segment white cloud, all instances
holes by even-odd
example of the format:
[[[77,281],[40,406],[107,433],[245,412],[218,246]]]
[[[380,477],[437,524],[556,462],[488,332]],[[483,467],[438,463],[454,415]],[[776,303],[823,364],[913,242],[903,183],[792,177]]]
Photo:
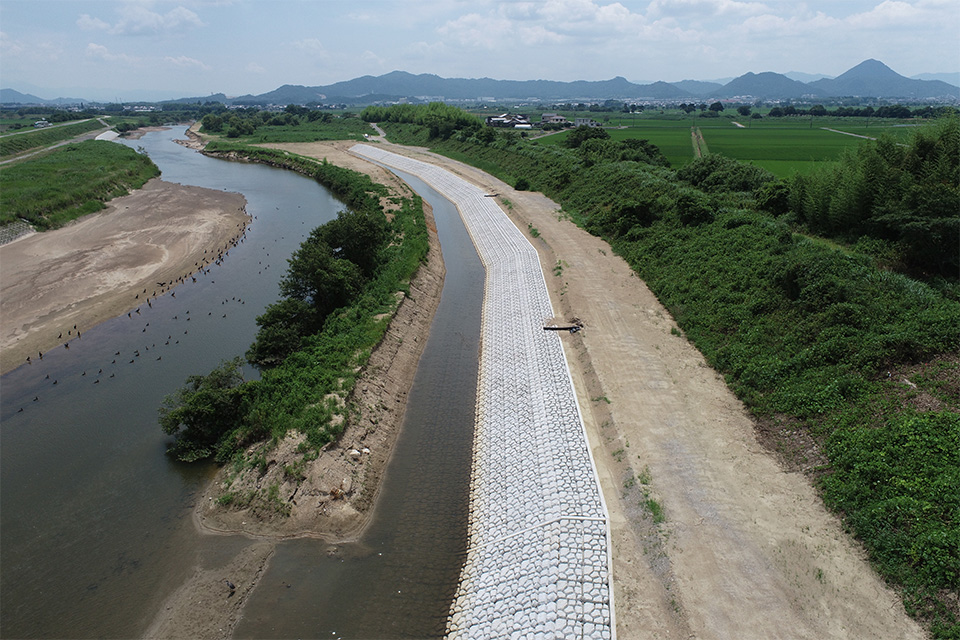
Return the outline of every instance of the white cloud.
[[[5,32],[0,31],[0,52],[4,56],[18,56],[26,49],[22,43],[16,40],[12,40]]]
[[[245,71],[249,73],[261,74],[265,73],[266,69],[262,66],[255,62],[249,62],[245,68]]]
[[[766,4],[758,2],[744,2],[733,0],[655,0],[648,6],[648,15],[660,17],[699,17],[703,18],[720,15],[745,16],[762,14],[771,10]]]
[[[81,15],[76,24],[80,29],[89,31],[90,30],[102,30],[106,31],[110,29],[110,24],[98,18],[91,17],[89,14],[81,14]]]
[[[114,63],[122,63],[132,65],[139,64],[139,58],[125,54],[119,54],[111,52],[106,46],[94,43],[89,43],[86,49],[86,53],[88,57]]]
[[[925,22],[928,17],[923,10],[909,3],[895,0],[885,0],[869,11],[852,15],[846,20],[851,26],[871,29],[889,27],[900,27]]]
[[[203,27],[204,24],[196,13],[182,6],[178,6],[165,13],[161,13],[151,10],[146,4],[128,2],[118,5],[119,19],[113,24],[87,14],[82,14],[76,23],[83,30],[102,30],[114,35],[135,35],[153,33],[159,33],[191,28]]]
[[[377,55],[373,52],[369,50],[365,50],[360,56],[360,59],[365,62],[371,62],[379,66],[383,66],[386,62],[386,60]]]
[[[175,57],[167,56],[163,60],[177,67],[186,68],[195,68],[203,70],[210,70],[210,67],[201,61],[196,59],[185,56],[179,56]]]
[[[328,57],[329,53],[321,41],[315,38],[309,38],[296,41],[292,43],[293,47],[302,53],[314,56]]]
[[[439,28],[438,32],[449,39],[453,45],[480,48],[491,50],[498,48],[502,43],[509,39],[512,23],[507,19],[501,17],[471,13],[448,22]]]

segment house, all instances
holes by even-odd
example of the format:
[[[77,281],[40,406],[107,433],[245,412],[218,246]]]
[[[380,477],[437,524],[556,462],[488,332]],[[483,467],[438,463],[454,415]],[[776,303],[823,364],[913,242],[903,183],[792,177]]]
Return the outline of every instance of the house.
[[[513,115],[505,113],[498,116],[491,116],[486,118],[486,124],[489,126],[511,128],[532,128],[532,125],[526,115],[521,114]]]
[[[44,119],[42,119],[35,122],[34,127],[37,128],[43,128],[48,127],[52,124]]]
[[[575,118],[575,127],[585,126],[594,128],[603,126],[599,122],[595,122],[592,118]]]
[[[559,115],[555,113],[543,113],[541,119],[541,125],[550,124],[565,124],[569,121],[563,116]]]

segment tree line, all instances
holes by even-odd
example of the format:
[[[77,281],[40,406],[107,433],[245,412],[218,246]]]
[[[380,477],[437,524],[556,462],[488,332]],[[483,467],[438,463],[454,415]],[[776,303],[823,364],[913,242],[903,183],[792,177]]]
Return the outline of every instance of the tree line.
[[[222,363],[214,371],[189,377],[182,388],[165,399],[158,415],[162,430],[175,438],[167,451],[184,462],[212,458],[221,463],[232,461],[240,467],[260,464],[263,450],[295,429],[307,437],[300,450],[305,460],[315,457],[321,447],[339,435],[348,409],[344,403],[372,349],[379,343],[398,304],[397,292],[404,292],[428,250],[427,230],[420,198],[404,199],[388,223],[379,201],[387,190],[364,175],[333,165],[271,150],[221,142],[213,145],[212,154],[241,154],[248,159],[294,170],[319,180],[349,206],[334,220],[315,228],[292,256],[280,286],[280,298],[257,317],[258,333],[245,358],[262,372],[259,380],[244,380],[242,373],[243,357]],[[259,453],[245,454],[245,448],[260,443]]]

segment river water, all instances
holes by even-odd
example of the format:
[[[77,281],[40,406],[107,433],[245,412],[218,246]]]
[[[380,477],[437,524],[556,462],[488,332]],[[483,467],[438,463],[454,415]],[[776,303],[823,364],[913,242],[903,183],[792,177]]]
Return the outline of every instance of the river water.
[[[223,360],[242,354],[255,336],[255,319],[276,297],[287,259],[313,227],[333,218],[342,205],[314,181],[284,170],[211,159],[173,143],[183,129],[151,133],[129,145],[143,148],[159,166],[164,180],[243,193],[253,220],[241,244],[218,266],[152,303],[86,331],[66,349],[58,349],[0,378],[0,633],[5,637],[133,637],[142,634],[164,599],[190,576],[195,566],[223,564],[252,541],[242,536],[202,536],[190,519],[195,500],[216,469],[210,464],[178,464],[163,453],[168,441],[157,425],[157,407],[192,374],[206,373]],[[389,467],[375,518],[362,540],[330,558],[323,543],[308,539],[281,543],[238,628],[237,637],[422,637],[439,632],[462,558],[475,392],[482,270],[454,207],[422,185],[414,187],[433,204],[448,271],[443,298],[408,404],[408,419]]]

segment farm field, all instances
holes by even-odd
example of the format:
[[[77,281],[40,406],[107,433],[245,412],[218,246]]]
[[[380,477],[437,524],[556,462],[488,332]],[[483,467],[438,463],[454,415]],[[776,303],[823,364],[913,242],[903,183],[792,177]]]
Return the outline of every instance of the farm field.
[[[811,122],[810,117],[754,120],[742,117],[698,118],[655,118],[635,117],[609,118],[612,125],[623,122],[623,128],[608,128],[612,140],[644,138],[657,146],[675,169],[681,167],[692,159],[691,126],[699,127],[710,151],[760,166],[780,177],[786,177],[796,172],[808,173],[822,164],[837,159],[845,149],[858,147],[865,140],[854,136],[878,137],[885,134],[898,139],[907,139],[912,128],[897,121],[879,122],[875,119],[818,117]],[[540,139],[539,144],[561,144],[567,133],[563,133]],[[845,135],[824,128],[855,134]],[[743,128],[736,126],[733,121],[741,123]]]

